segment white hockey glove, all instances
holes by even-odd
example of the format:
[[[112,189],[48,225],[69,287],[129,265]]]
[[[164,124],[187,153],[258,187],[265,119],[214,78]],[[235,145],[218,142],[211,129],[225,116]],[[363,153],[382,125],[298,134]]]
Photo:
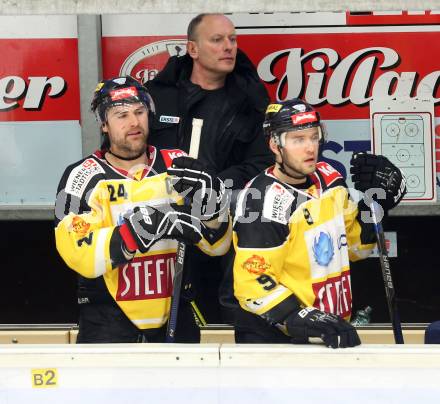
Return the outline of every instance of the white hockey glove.
[[[148,206],[142,207],[135,207],[133,212],[129,213],[124,216],[125,225],[134,239],[138,250],[143,253],[147,252],[156,241],[163,239],[175,239],[190,244],[196,244],[201,240],[202,236],[201,230],[204,226],[199,219],[191,215],[191,207],[173,204],[157,207]],[[124,236],[125,232],[121,231],[124,240],[128,248],[133,249],[133,243],[126,240],[130,237]]]
[[[167,171],[171,177],[172,185],[176,191],[186,197],[191,198],[193,205],[192,214],[205,221],[208,221],[216,218],[228,208],[229,202],[229,196],[225,189],[223,181],[216,176],[199,161],[190,157],[183,156],[173,159],[172,166]]]
[[[350,162],[351,166],[350,171],[352,175],[352,180],[356,189],[362,192],[373,191],[370,195],[376,202],[380,204],[386,212],[397,205],[406,193],[406,180],[399,168],[398,168],[385,157],[380,155],[375,155],[362,152],[360,153],[354,153]],[[380,189],[385,191],[384,198],[374,192],[374,189]]]

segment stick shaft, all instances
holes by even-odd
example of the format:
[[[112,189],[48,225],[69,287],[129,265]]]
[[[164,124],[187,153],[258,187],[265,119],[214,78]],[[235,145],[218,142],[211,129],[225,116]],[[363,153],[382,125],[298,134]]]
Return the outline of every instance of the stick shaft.
[[[183,277],[186,247],[185,243],[179,241],[177,246],[175,271],[173,279],[173,290],[171,300],[170,312],[166,335],[166,342],[171,343],[175,342],[175,337],[177,324],[179,304]],[[203,124],[203,120],[201,119],[193,118],[189,156],[195,158],[199,157],[198,156],[200,141],[201,131]]]
[[[376,234],[378,251],[384,283],[388,307],[393,329],[394,339],[396,344],[403,344],[404,342],[400,319],[392,277],[390,264],[386,245],[384,232],[382,224],[377,218],[377,209],[376,202],[373,201],[370,205],[370,211],[371,209]]]

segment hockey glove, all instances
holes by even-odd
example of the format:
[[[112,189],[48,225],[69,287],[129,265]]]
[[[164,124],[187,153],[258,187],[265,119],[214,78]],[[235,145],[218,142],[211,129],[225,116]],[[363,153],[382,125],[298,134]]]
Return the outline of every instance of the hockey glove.
[[[312,307],[306,307],[291,314],[285,321],[288,333],[292,338],[292,343],[306,343],[309,337],[320,337],[324,342],[327,347],[338,348],[352,347],[362,344],[356,330],[352,325],[344,320],[339,316],[332,314],[323,312]]]
[[[384,156],[369,154],[362,152],[360,153],[354,153],[350,162],[351,166],[350,171],[352,175],[352,180],[356,189],[362,192],[367,192],[367,196],[372,197],[376,202],[380,204],[386,212],[397,205],[406,193],[406,181],[401,171]],[[381,195],[380,191],[376,194],[375,189],[379,188],[385,192]]]
[[[223,181],[217,177],[199,161],[190,157],[183,156],[173,159],[172,166],[167,171],[172,178],[172,185],[177,192],[192,199],[193,205],[193,214],[203,220],[211,220],[217,218],[228,206],[228,198]]]
[[[129,213],[124,216],[125,225],[128,229],[130,234],[135,240],[137,249],[143,253],[147,252],[156,241],[163,239],[175,239],[190,244],[196,244],[201,240],[202,236],[201,230],[203,226],[199,219],[190,214],[191,208],[186,206],[181,206],[174,204],[169,205],[164,205],[156,208],[151,206],[135,207],[133,212]],[[133,245],[125,234],[124,230],[119,230],[128,248],[133,249]]]

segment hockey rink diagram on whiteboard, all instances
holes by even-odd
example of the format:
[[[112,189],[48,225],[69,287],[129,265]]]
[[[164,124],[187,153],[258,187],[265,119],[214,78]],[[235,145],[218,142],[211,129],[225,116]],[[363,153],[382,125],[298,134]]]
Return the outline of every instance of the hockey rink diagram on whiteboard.
[[[409,201],[436,201],[436,190],[434,162],[433,121],[433,107],[432,103],[415,100],[415,101],[387,103],[374,102],[371,107],[372,147],[372,152],[376,154],[382,154],[402,170],[407,180],[407,193],[404,200]]]

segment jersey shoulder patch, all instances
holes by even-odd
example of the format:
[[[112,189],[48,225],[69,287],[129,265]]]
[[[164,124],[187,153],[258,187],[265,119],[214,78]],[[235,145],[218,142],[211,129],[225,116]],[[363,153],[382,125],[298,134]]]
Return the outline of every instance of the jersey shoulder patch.
[[[326,162],[318,162],[316,166],[317,169],[321,175],[324,180],[326,185],[329,186],[337,180],[339,179],[343,179],[343,176],[334,168],[331,165]]]
[[[72,169],[68,177],[65,188],[65,193],[81,198],[87,187],[91,179],[96,175],[105,173],[103,168],[95,158],[89,157],[84,160],[79,164]]]
[[[263,218],[286,225],[288,222],[288,218],[291,206],[295,199],[295,196],[286,188],[281,184],[277,182],[273,182],[267,189],[265,194],[263,206],[263,212],[262,214]]]
[[[183,156],[187,156],[187,153],[182,150],[178,149],[161,149],[160,151],[162,155],[166,168],[170,168],[172,164],[173,159],[179,157]]]

